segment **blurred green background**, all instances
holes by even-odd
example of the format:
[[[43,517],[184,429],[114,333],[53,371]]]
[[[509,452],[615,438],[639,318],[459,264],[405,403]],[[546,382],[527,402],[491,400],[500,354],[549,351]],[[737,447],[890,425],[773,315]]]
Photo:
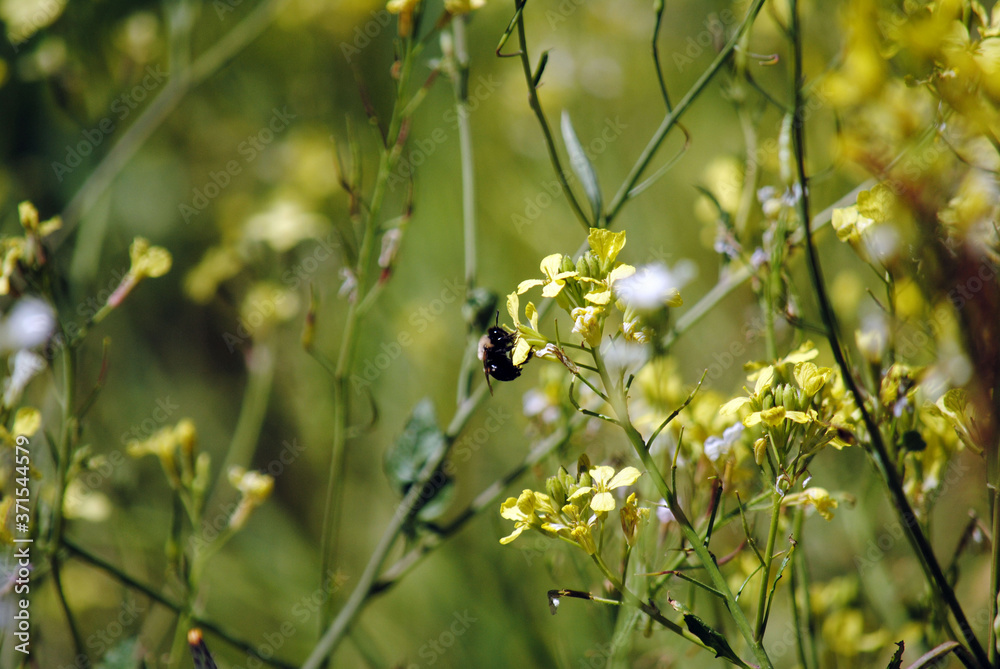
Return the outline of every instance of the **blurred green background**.
[[[2,0],[0,10],[9,37],[2,46],[0,212],[6,233],[20,234],[15,204],[29,198],[45,217],[64,213],[73,227],[54,256],[65,278],[60,318],[80,322],[128,269],[128,245],[137,234],[171,250],[175,266],[165,278],[147,281],[91,334],[81,353],[80,385],[93,383],[101,363],[101,339],[110,338],[107,382],[84,425],[83,441],[111,465],[80,492],[91,502],[68,526],[70,538],[156,589],[163,581],[171,495],[157,461],[125,456],[125,443],[191,417],[218,473],[246,398],[260,403],[260,430],[249,438],[253,466],[276,475],[274,496],[211,563],[203,588],[208,616],[258,649],[282,639],[275,656],[300,663],[318,637],[319,541],[329,455],[332,395],[330,378],[299,344],[311,284],[318,297],[316,347],[334,357],[347,302],[339,295],[341,258],[325,246],[334,220],[348,216],[348,200],[337,184],[334,151],[346,155],[350,127],[362,147],[367,185],[373,180],[377,137],[364,112],[363,95],[383,120],[391,109],[394,25],[380,3],[361,0],[165,2]],[[337,564],[346,581],[334,598],[345,599],[399,499],[383,475],[382,454],[400,432],[414,404],[429,395],[444,425],[455,410],[455,382],[469,338],[461,311],[464,292],[459,158],[451,87],[443,76],[432,88],[411,125],[410,150],[425,154],[415,176],[414,213],[391,281],[363,328],[355,373],[368,374],[379,411],[376,427],[349,442],[343,535]],[[511,529],[492,509],[470,523],[367,609],[333,666],[457,667],[604,667],[614,623],[608,610],[568,600],[554,618],[547,609],[546,589],[598,587],[594,575],[562,546],[529,536],[506,548],[496,542]],[[498,59],[494,52],[514,3],[491,0],[469,22],[473,135],[477,186],[479,284],[503,295],[538,272],[538,261],[550,252],[574,253],[585,236],[562,197],[548,198],[552,173],[516,59]],[[541,0],[526,9],[533,56],[551,48],[540,94],[551,124],[567,109],[584,144],[613,127],[613,138],[593,159],[607,199],[613,194],[665,114],[650,56],[651,3],[637,0]],[[720,262],[712,250],[711,210],[695,186],[708,186],[721,195],[745,151],[732,100],[757,94],[722,74],[683,118],[693,143],[678,165],[626,208],[617,225],[629,231],[625,262],[695,260],[700,273],[682,293],[690,306],[716,283]],[[65,574],[69,603],[95,656],[136,633],[158,659],[170,648],[173,614],[85,563],[70,559]],[[834,522],[809,519],[815,579],[858,573],[855,558],[892,526],[881,489],[859,451],[817,471],[817,484],[854,493],[865,515],[842,507]],[[520,404],[544,365],[532,364],[517,383],[503,384],[465,432],[472,435],[492,413],[500,426],[457,468],[456,510],[522,459],[534,434]],[[744,7],[724,2],[670,0],[660,44],[666,79],[676,102],[716,55],[718,24],[732,31]],[[763,338],[744,336],[758,314],[750,290],[744,287],[706,318],[673,350],[688,387],[736,341],[746,342],[746,360],[763,357]],[[895,626],[920,594],[904,586],[916,567],[892,571],[909,549],[894,538],[887,557],[863,575],[863,598]],[[832,117],[820,107],[809,119],[815,208],[826,207],[857,183],[831,169]],[[70,666],[73,648],[49,583],[33,599],[38,667]],[[776,65],[751,64],[760,86],[787,100],[786,44],[770,17],[770,2],[751,35],[751,52],[780,55]],[[820,74],[840,47],[838,3],[809,2],[807,72]],[[536,487],[561,464],[570,466],[585,447],[595,461],[623,452],[620,436],[593,430],[504,494]],[[172,89],[181,73],[273,5],[259,35],[182,92]],[[636,666],[698,666],[709,657],[680,655],[656,633],[638,642]],[[51,375],[28,393],[50,422],[60,413]],[[250,667],[245,654],[206,634],[221,667]],[[710,383],[726,397],[737,394],[744,378],[738,360]],[[761,140],[775,138],[781,115],[764,106],[755,121]],[[847,265],[848,252],[825,244],[831,280]],[[421,83],[441,49],[431,41],[413,78]],[[136,149],[119,170],[107,170],[123,137]],[[845,278],[836,296],[849,305],[863,283]],[[963,523],[944,523],[936,540],[951,547]],[[255,303],[261,316],[274,305],[283,318],[252,327]],[[253,301],[262,281],[280,291],[279,301]],[[391,193],[387,219],[399,211],[405,187]],[[368,420],[364,397],[357,395],[353,422]],[[763,151],[761,165],[774,172],[778,153]],[[655,166],[682,146],[673,135]],[[410,346],[394,347],[403,332],[413,338]],[[982,573],[958,585],[973,591]],[[293,633],[274,636],[290,620]]]

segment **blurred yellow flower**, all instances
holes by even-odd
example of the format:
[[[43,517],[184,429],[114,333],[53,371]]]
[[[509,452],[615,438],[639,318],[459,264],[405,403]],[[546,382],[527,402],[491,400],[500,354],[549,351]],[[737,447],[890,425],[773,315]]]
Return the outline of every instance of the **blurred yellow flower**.
[[[485,6],[485,0],[445,0],[445,8],[451,15],[458,15],[467,13],[471,11]]]

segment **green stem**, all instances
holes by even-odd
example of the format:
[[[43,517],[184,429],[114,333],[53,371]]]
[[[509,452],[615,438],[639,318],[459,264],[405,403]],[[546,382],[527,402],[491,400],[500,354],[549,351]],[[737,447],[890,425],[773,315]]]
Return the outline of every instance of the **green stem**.
[[[992,518],[992,555],[990,575],[990,621],[997,620],[998,610],[998,565],[1000,565],[1000,520],[1000,489],[988,485],[990,495]],[[987,651],[991,667],[997,667],[996,635],[994,625],[990,623],[989,628]]]
[[[71,540],[64,537],[61,544],[73,554],[94,567],[103,571],[127,586],[142,593],[154,601],[179,614],[184,611],[184,606],[170,599],[155,589],[130,576],[116,566],[91,553]],[[190,619],[200,627],[219,637],[227,643],[239,649],[260,661],[282,669],[294,669],[294,665],[279,660],[273,657],[266,658],[262,656],[255,645],[239,639],[210,620],[194,615]]]
[[[525,80],[528,87],[529,105],[535,114],[541,127],[549,157],[560,184],[562,190],[574,213],[585,229],[589,229],[591,224],[572,191],[558,155],[553,136],[541,106],[534,80],[527,44],[524,24],[523,9],[528,0],[515,0],[517,29],[519,41],[519,55]],[[593,225],[598,225],[600,221],[594,221]]]
[[[753,0],[744,18],[736,30],[711,64],[671,112],[669,111],[650,140],[607,209],[606,219],[608,227],[631,196],[632,190],[638,182],[670,130],[674,127],[693,102],[723,66],[730,56],[744,33],[749,29],[764,3],[764,0]]]
[[[781,513],[782,495],[775,490],[772,494],[772,513],[761,573],[761,581],[755,625],[755,638],[758,642],[762,640],[766,626],[767,598],[769,588],[771,569],[774,553],[774,549]]]
[[[75,396],[75,347],[68,345],[63,347],[63,384],[62,427],[59,441],[55,498],[52,511],[53,516],[51,538],[47,545],[53,577],[59,601],[67,621],[77,656],[86,656],[80,635],[68,604],[62,584],[60,565],[57,552],[61,543],[65,526],[64,507],[69,468],[77,436],[78,423],[74,414]]]
[[[446,432],[446,438],[437,450],[429,456],[416,481],[404,497],[392,519],[385,529],[354,589],[334,620],[329,625],[303,665],[301,669],[317,669],[334,651],[367,600],[369,591],[376,579],[386,557],[398,538],[413,509],[420,503],[423,491],[447,455],[458,434],[487,394],[484,383],[459,407]]]
[[[830,346],[848,391],[854,399],[871,440],[872,453],[881,471],[889,491],[891,500],[901,520],[909,541],[919,559],[929,583],[950,610],[971,652],[983,669],[991,666],[989,657],[978,640],[924,533],[920,529],[919,524],[903,488],[901,479],[890,457],[879,428],[867,407],[845,355],[839,336],[839,324],[828,297],[809,221],[809,183],[805,171],[805,148],[802,79],[802,40],[798,12],[797,0],[792,0],[791,7],[793,44],[795,53],[793,83],[794,107],[793,139],[797,176],[801,189],[799,212],[803,225],[809,272]]]
[[[595,348],[592,353],[601,378],[604,384],[617,420],[625,432],[657,490],[667,503],[691,548],[712,580],[713,586],[722,594],[729,612],[743,637],[752,650],[762,669],[772,669],[772,664],[760,640],[756,638],[753,628],[732,592],[714,557],[682,509],[673,490],[669,487],[655,463],[642,437],[631,422],[623,389],[613,385],[600,350]]]
[[[819,663],[816,653],[814,626],[812,622],[810,590],[810,581],[805,560],[805,551],[796,549],[793,559],[791,579],[792,611],[795,627],[799,660],[803,669],[818,669]],[[802,506],[795,508],[793,534],[796,539],[801,541],[805,512]],[[807,642],[811,651],[807,656],[806,647]]]
[[[459,139],[462,181],[463,227],[465,251],[465,276],[466,290],[469,291],[476,286],[476,259],[475,178],[473,151],[467,94],[469,71],[469,60],[466,39],[466,29],[467,15],[462,15],[454,18],[452,22],[452,31],[454,39],[454,55],[455,67],[452,78],[454,87]]]
[[[668,630],[682,637],[700,647],[711,652],[715,652],[693,633],[663,616],[658,609],[644,602],[636,595],[626,588],[624,584],[608,567],[599,554],[592,554],[592,559],[611,584],[614,589],[620,593],[627,604],[637,608]],[[738,666],[749,669],[749,666],[741,662]]]
[[[412,71],[414,44],[410,36],[405,40],[395,102],[384,147],[380,159],[378,172],[359,250],[356,271],[356,293],[349,303],[334,378],[333,439],[324,508],[324,520],[321,544],[322,585],[326,586],[325,579],[334,572],[335,549],[339,536],[344,488],[342,479],[346,461],[347,424],[349,411],[348,378],[353,361],[357,333],[362,312],[358,301],[368,290],[370,272],[374,262],[375,240],[389,179],[400,155],[398,144],[404,118],[403,111],[406,107],[406,93]],[[325,627],[332,616],[334,601],[330,597],[324,606],[321,624]]]

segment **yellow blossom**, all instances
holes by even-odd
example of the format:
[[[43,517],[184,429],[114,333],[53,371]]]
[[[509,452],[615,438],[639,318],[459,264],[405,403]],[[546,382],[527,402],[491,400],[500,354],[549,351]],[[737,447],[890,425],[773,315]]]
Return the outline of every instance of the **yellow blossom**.
[[[545,257],[540,264],[540,268],[546,279],[533,279],[520,282],[517,288],[517,294],[522,294],[531,288],[537,286],[543,286],[542,293],[544,297],[557,297],[565,285],[565,279],[578,276],[577,271],[561,271],[564,255],[556,253]]]
[[[632,485],[641,476],[641,472],[633,467],[626,467],[616,474],[613,468],[608,466],[600,466],[591,469],[590,473],[593,484],[593,489],[597,491],[591,500],[590,506],[596,513],[607,512],[616,509],[616,504],[611,491],[620,487]]]
[[[796,381],[808,397],[812,397],[822,389],[832,374],[832,368],[820,368],[811,362],[800,362],[795,365],[793,374]]]
[[[273,491],[274,479],[269,475],[253,471],[246,471],[242,467],[234,466],[228,472],[228,479],[231,485],[241,493],[241,498],[229,521],[229,528],[237,530],[244,526],[251,512],[266,501]]]
[[[573,332],[580,335],[590,346],[595,347],[600,346],[602,331],[602,324],[601,322],[604,311],[601,307],[589,306],[587,307],[577,307],[572,310],[571,316],[574,320]]]
[[[447,12],[453,15],[458,15],[467,13],[471,11],[485,6],[485,0],[445,0],[444,4]]]

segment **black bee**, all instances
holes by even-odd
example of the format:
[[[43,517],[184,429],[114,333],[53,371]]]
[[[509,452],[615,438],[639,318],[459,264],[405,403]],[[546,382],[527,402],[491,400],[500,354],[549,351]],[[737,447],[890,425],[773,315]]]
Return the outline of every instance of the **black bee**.
[[[500,381],[511,381],[520,376],[522,365],[515,365],[512,360],[512,356],[517,337],[516,333],[509,332],[498,324],[499,311],[497,313],[496,325],[489,328],[486,334],[480,338],[478,350],[478,357],[483,363],[483,368],[491,395],[493,394],[491,376]]]

